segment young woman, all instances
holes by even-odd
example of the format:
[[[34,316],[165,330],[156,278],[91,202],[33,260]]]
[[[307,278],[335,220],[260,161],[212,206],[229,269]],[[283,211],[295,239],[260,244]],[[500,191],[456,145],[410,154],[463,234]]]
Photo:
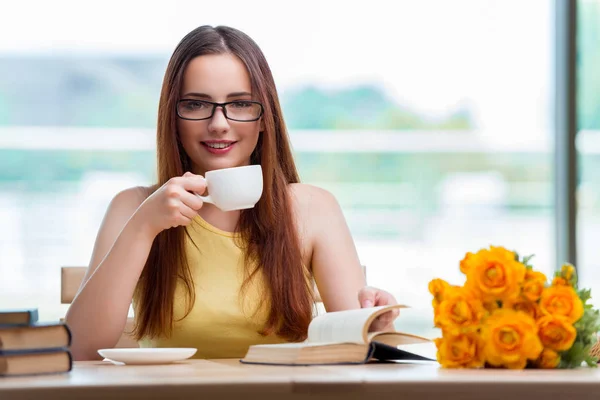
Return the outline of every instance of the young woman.
[[[114,347],[123,331],[132,300],[135,311],[135,335],[142,346],[199,348],[196,356],[209,358],[242,357],[250,344],[304,340],[313,312],[313,278],[328,312],[396,303],[386,291],[366,287],[353,241],[337,201],[328,191],[300,183],[294,163],[273,77],[262,52],[250,37],[232,28],[202,26],[189,33],[177,46],[167,68],[160,97],[157,132],[158,183],[152,187],[134,187],[117,194],[110,204],[98,234],[88,270],[83,283],[66,316],[66,320],[73,333],[72,354],[78,360],[98,358],[97,349]],[[252,164],[262,165],[264,185],[262,197],[253,209],[225,213],[195,196],[206,191],[203,175],[208,171]],[[398,313],[388,313],[377,321],[376,329],[388,329]]]

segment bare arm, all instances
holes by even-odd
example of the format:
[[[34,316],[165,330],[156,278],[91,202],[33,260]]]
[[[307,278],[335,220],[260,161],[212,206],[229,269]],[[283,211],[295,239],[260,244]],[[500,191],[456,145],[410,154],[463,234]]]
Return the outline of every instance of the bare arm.
[[[366,285],[365,280],[353,240],[339,204],[333,195],[322,189],[308,185],[294,185],[292,195],[296,200],[299,222],[302,227],[304,239],[312,252],[311,263],[313,275],[325,307],[328,312],[360,308],[358,294]]]
[[[323,302],[327,311],[337,311],[378,306],[383,306],[397,303],[395,297],[384,290],[366,286],[365,277],[362,270],[351,234],[339,204],[332,194],[322,189],[306,185],[294,185],[292,190],[303,238],[308,241],[308,245],[311,250],[311,262],[313,275]],[[379,316],[371,325],[370,330],[375,331],[383,331],[394,330],[394,320],[400,315],[397,309]]]
[[[295,185],[294,189],[298,213],[301,220],[300,224],[303,228],[305,239],[312,250],[312,272],[327,312],[396,304],[395,298],[389,293],[380,289],[366,286],[366,280],[360,264],[355,245],[339,204],[333,195],[322,189],[305,185]],[[393,323],[399,314],[398,310],[393,310],[378,317],[372,324],[370,328],[374,331],[386,331],[394,329]]]
[[[80,289],[67,312],[66,321],[73,333],[72,354],[76,360],[99,358],[96,349],[114,347],[122,333],[125,325],[134,290],[149,253],[154,237],[144,226],[143,221],[136,217],[135,212],[145,198],[142,188],[132,188],[119,193],[111,202],[98,233],[90,263]]]
[[[66,314],[66,321],[74,334],[71,350],[75,360],[98,359],[97,349],[114,347],[123,331],[134,291],[147,259],[154,239],[162,230],[189,224],[202,206],[202,201],[191,192],[203,193],[206,185],[202,177],[188,173],[181,177],[177,177],[170,180],[150,196],[140,188],[128,189],[118,194],[111,202],[98,234],[90,264],[82,285]]]

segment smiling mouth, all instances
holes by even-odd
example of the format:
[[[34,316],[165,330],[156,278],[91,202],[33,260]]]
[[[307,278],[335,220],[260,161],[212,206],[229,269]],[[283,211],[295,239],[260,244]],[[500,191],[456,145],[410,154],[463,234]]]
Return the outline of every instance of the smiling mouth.
[[[227,148],[231,146],[237,142],[200,142],[204,145],[210,148],[217,149],[223,149]]]

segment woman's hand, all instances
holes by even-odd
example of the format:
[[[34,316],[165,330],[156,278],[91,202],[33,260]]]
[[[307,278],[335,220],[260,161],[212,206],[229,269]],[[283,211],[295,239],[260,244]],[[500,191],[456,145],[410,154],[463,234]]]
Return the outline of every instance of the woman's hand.
[[[135,216],[139,217],[142,224],[149,232],[153,237],[162,231],[173,227],[189,225],[202,206],[204,202],[194,193],[203,194],[206,188],[206,182],[203,176],[186,172],[183,176],[172,178],[168,181],[145,200],[136,211]]]
[[[394,305],[398,303],[395,298],[389,293],[383,290],[367,286],[359,291],[358,297],[361,307],[362,308],[366,308],[380,306]],[[395,309],[381,315],[371,324],[370,331],[376,332],[381,331],[395,331],[393,323],[395,319],[399,316],[399,309]]]

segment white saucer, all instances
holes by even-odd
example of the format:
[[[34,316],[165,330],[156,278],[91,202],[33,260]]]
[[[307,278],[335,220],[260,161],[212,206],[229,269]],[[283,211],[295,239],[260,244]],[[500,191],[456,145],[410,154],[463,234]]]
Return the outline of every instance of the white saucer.
[[[101,356],[116,364],[141,365],[161,364],[170,363],[187,359],[195,354],[197,350],[196,348],[115,348],[111,349],[101,349],[97,351]]]

